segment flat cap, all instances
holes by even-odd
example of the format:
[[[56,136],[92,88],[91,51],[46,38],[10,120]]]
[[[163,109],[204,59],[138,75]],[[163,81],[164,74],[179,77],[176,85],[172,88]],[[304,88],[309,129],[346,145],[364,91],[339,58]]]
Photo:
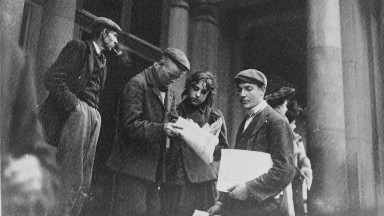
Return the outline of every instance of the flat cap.
[[[186,56],[181,50],[174,48],[168,48],[164,50],[163,55],[169,58],[180,68],[184,70],[189,71],[190,69],[190,64]]]
[[[121,28],[115,22],[110,19],[103,17],[97,17],[94,21],[94,22],[91,27],[92,31],[96,30],[97,28],[102,27],[109,28],[115,31],[119,34],[122,32]]]
[[[257,70],[253,69],[249,69],[239,72],[234,78],[236,82],[241,81],[249,83],[258,84],[262,84],[262,86],[267,86],[267,79],[265,75],[261,72]]]

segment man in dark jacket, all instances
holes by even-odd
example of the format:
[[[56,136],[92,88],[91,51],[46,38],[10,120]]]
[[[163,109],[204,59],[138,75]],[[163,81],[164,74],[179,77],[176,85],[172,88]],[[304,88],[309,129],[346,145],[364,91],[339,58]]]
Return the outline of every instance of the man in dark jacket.
[[[120,104],[120,110],[118,122],[118,131],[117,138],[114,144],[111,155],[108,161],[108,166],[112,168],[116,172],[114,186],[114,211],[112,215],[119,216],[132,215],[130,216],[140,215],[153,216],[158,215],[160,209],[159,190],[159,185],[165,181],[165,159],[166,149],[169,142],[169,138],[178,135],[172,122],[172,116],[176,115],[175,96],[174,91],[170,85],[177,79],[181,77],[186,71],[190,69],[190,64],[184,53],[177,49],[171,48],[167,48],[164,52],[161,60],[148,68],[131,79],[125,86]]]
[[[221,210],[223,215],[256,216],[265,215],[282,215],[282,210],[281,206],[283,197],[282,192],[285,187],[292,181],[295,171],[293,145],[293,135],[290,129],[288,121],[270,107],[263,99],[268,81],[262,72],[252,69],[248,69],[238,73],[235,78],[242,107],[245,108],[248,114],[241,124],[238,131],[236,139],[235,149],[264,152],[270,154],[273,162],[272,168],[266,173],[252,180],[238,184],[228,188],[228,193],[221,193],[219,199],[216,204],[208,210],[211,215]]]
[[[106,50],[112,50],[118,45],[117,36],[121,31],[120,27],[110,19],[101,17],[96,19],[91,27],[93,39],[89,41],[72,40],[63,48],[56,61],[45,74],[44,81],[45,87],[50,93],[48,97],[42,106],[40,113],[40,117],[43,123],[48,142],[53,145],[57,146],[57,161],[61,168],[61,174],[62,186],[60,192],[60,202],[57,207],[55,215],[79,215],[91,181],[95,152],[99,134],[101,121],[100,115],[98,111],[99,105],[99,93],[103,89],[107,72],[105,55],[102,52]]]

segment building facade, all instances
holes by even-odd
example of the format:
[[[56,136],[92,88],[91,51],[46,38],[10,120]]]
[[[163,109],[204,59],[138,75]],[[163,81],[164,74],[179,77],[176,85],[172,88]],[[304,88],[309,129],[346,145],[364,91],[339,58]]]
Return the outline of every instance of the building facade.
[[[40,103],[47,95],[41,81],[43,74],[56,59],[60,51],[70,39],[89,39],[89,26],[96,16],[104,16],[112,19],[122,27],[123,33],[119,40],[124,44],[124,55],[120,57],[107,56],[109,71],[105,90],[101,97],[101,112],[103,123],[98,146],[91,194],[84,209],[84,215],[106,215],[113,202],[110,197],[113,175],[105,166],[114,138],[118,97],[125,83],[133,76],[160,58],[162,48],[175,47],[185,52],[190,59],[192,70],[210,70],[216,75],[219,85],[214,105],[222,110],[227,122],[229,133],[229,140],[233,147],[237,128],[244,115],[235,94],[236,88],[232,79],[242,69],[253,68],[263,71],[267,77],[279,76],[294,84],[299,92],[296,96],[300,104],[306,108],[306,120],[300,128],[306,139],[307,149],[314,171],[314,180],[312,188],[308,195],[308,212],[312,215],[384,215],[384,64],[382,60],[384,56],[384,2],[379,0],[164,0],[0,0],[1,28],[6,29],[23,48],[33,56],[38,76]],[[174,85],[181,94],[185,78]]]

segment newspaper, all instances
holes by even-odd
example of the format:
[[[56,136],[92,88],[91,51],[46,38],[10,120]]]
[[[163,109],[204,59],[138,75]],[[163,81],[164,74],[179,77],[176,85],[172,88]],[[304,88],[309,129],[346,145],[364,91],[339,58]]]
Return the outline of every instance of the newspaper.
[[[243,150],[229,149],[221,149],[221,159],[219,172],[217,186],[217,190],[224,192],[228,192],[227,189],[234,185],[246,182],[256,178],[267,172],[272,167],[273,163],[270,154],[262,152],[254,151]]]
[[[198,124],[188,119],[188,120],[178,116],[178,120],[174,123],[178,126],[183,129],[176,129],[180,135],[180,136],[196,153],[204,162],[208,164],[213,161],[213,154],[215,147],[219,142],[218,137],[223,121],[222,117],[217,121],[211,125],[205,124],[201,129]]]
[[[192,216],[209,216],[209,213],[207,212],[196,210],[195,210]]]

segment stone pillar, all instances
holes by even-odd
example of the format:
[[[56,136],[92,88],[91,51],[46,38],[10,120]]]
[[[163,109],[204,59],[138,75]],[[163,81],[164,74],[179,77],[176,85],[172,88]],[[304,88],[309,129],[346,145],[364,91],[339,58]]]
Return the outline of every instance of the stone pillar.
[[[234,78],[240,71],[244,69],[244,52],[245,42],[244,38],[249,32],[242,31],[237,25],[232,27],[236,30],[233,32],[233,36],[230,42],[233,44],[230,54],[231,58],[230,57],[231,64],[229,76],[227,83],[229,90],[228,95],[229,99],[228,104],[228,115],[227,122],[229,147],[234,148],[236,140],[237,131],[246,114],[245,109],[241,105],[239,100],[239,96],[237,93],[237,87]]]
[[[375,104],[374,99],[375,90],[370,88],[374,86],[373,79],[373,68],[371,44],[370,27],[369,13],[359,0],[340,0],[341,18],[342,51],[343,61],[344,91],[344,98],[345,108],[347,153],[348,175],[348,184],[351,213],[357,215],[371,215],[376,206],[375,179],[373,159],[373,131],[377,127],[372,121],[372,116],[375,109]]]
[[[219,34],[218,28],[217,13],[216,9],[213,4],[205,3],[199,3],[194,10],[192,21],[191,42],[191,62],[193,70],[208,70],[212,72],[217,78],[219,74],[218,67],[218,56]],[[218,99],[218,95],[216,95],[215,99],[215,105],[217,105]]]
[[[308,89],[308,154],[313,165],[314,177],[313,184],[309,196],[309,215],[347,215],[348,205],[347,168],[344,109],[343,80],[340,21],[339,0],[308,0],[308,43],[307,52],[308,63],[307,67]]]
[[[1,0],[0,3],[0,25],[1,29],[6,30],[10,36],[14,39],[15,43],[19,44],[20,33],[22,21],[24,5],[25,4],[25,0]]]
[[[381,12],[378,16],[372,16],[374,14],[371,14],[372,25],[372,35],[373,39],[372,47],[374,55],[373,54],[375,65],[374,81],[375,91],[375,96],[376,114],[373,119],[376,120],[376,126],[377,136],[375,137],[377,140],[377,145],[374,149],[375,161],[376,187],[377,205],[377,215],[384,215],[384,147],[384,80],[384,60],[383,62],[384,56],[384,1],[377,1],[376,9]]]
[[[36,66],[38,79],[39,88],[39,103],[43,99],[46,94],[45,89],[42,84],[42,77],[46,71],[56,59],[58,55],[67,42],[68,42],[73,38],[76,7],[76,0],[50,0],[45,3],[41,29],[40,36],[38,53],[36,61],[37,62]]]
[[[188,40],[189,18],[189,5],[187,0],[170,0],[169,7],[169,17],[168,32],[168,36],[167,47],[173,47],[179,49],[185,53],[190,61],[192,60],[188,54]],[[183,90],[186,77],[189,75],[185,74],[182,78],[177,81],[173,86],[175,90],[176,94],[176,101],[177,103],[181,102],[181,94]]]

